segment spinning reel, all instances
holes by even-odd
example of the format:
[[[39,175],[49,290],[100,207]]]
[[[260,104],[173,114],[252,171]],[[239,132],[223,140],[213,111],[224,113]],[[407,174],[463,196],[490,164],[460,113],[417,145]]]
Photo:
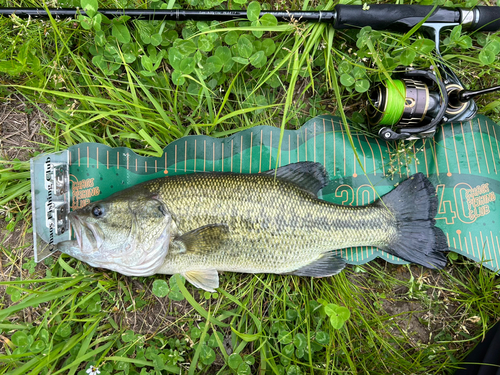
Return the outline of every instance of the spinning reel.
[[[379,128],[378,133],[383,140],[398,140],[403,139],[412,140],[432,137],[437,130],[437,126],[446,122],[459,121],[465,121],[473,117],[477,112],[477,105],[472,99],[476,96],[500,90],[500,86],[477,91],[467,91],[453,72],[446,67],[440,66],[439,71],[406,69],[396,74],[393,80],[385,80],[369,92],[368,107],[367,111],[369,123],[372,128]]]

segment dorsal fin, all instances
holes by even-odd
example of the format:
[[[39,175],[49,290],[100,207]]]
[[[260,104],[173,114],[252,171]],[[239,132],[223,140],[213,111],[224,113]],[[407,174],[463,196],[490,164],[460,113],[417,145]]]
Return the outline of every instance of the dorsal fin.
[[[299,186],[303,189],[310,192],[315,195],[324,187],[329,183],[329,176],[322,164],[314,162],[307,161],[303,162],[300,162],[280,167],[275,170],[270,170],[262,173],[264,174],[272,176],[276,175],[276,177],[293,183]]]

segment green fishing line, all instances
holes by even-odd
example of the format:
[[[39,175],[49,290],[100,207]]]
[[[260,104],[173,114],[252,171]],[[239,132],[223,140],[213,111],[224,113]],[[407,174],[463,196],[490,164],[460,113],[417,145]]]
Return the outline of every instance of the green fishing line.
[[[386,90],[386,105],[383,116],[378,124],[391,126],[399,122],[403,114],[405,106],[405,94],[406,90],[404,82],[401,80],[394,80],[391,82],[387,81],[385,86]]]

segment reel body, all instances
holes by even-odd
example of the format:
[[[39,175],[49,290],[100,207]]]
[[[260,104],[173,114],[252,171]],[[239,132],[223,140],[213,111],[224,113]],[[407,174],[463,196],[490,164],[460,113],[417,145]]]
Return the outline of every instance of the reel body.
[[[477,106],[456,76],[442,67],[439,71],[406,69],[399,73],[395,74],[394,79],[384,81],[369,92],[368,107],[367,113],[370,126],[374,129],[378,129],[379,136],[386,140],[411,139],[419,139],[432,137],[440,124],[451,121],[465,121],[473,117],[477,112]],[[487,90],[482,90],[478,95]],[[437,73],[442,77],[437,77]]]

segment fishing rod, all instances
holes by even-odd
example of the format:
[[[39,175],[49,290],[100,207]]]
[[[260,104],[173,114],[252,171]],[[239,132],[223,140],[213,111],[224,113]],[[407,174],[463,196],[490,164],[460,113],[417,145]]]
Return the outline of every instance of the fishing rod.
[[[436,66],[431,70],[419,70],[411,68],[403,68],[396,72],[391,80],[385,80],[371,90],[368,95],[367,107],[368,121],[384,140],[413,139],[432,137],[440,124],[453,121],[464,121],[473,117],[479,111],[473,98],[479,95],[500,90],[500,85],[477,91],[467,91],[456,75],[442,60],[439,48],[441,30],[459,25],[469,32],[492,32],[500,30],[500,6],[478,6],[471,9],[461,8],[450,8],[416,5],[376,4],[360,6],[339,4],[331,11],[261,11],[260,16],[267,14],[274,15],[279,22],[317,22],[328,23],[335,29],[358,29],[368,26],[375,30],[385,30],[399,32],[406,32],[418,26],[434,38],[438,57]],[[192,10],[176,9],[172,10],[150,9],[99,9],[100,13],[109,18],[127,16],[134,20],[199,21],[228,21],[247,19],[247,10]],[[79,15],[86,15],[85,10],[69,8],[0,8],[0,16],[16,16],[22,18],[48,18],[50,14],[55,19],[75,18]]]

